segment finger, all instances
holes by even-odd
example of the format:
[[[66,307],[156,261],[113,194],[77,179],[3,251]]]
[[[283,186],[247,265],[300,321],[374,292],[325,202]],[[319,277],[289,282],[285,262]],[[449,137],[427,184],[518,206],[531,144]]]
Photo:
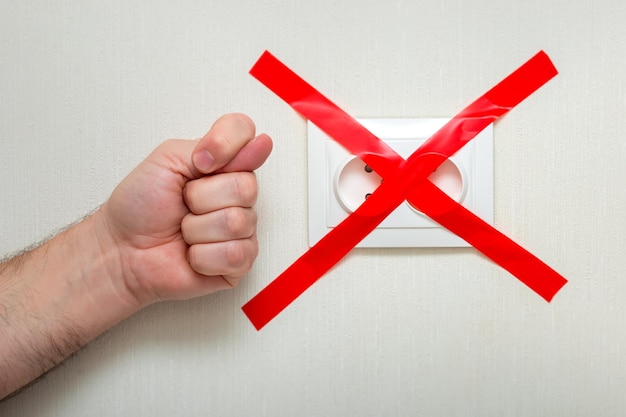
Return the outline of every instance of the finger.
[[[216,275],[235,278],[245,275],[251,268],[258,253],[258,244],[255,236],[247,239],[233,240],[225,242],[197,244],[190,246],[188,252],[189,262],[192,268],[198,273],[209,276]]]
[[[257,214],[252,208],[232,207],[201,215],[187,214],[182,221],[181,228],[184,240],[190,245],[202,243],[211,243],[250,238],[255,234],[257,221]]]
[[[252,171],[258,169],[266,160],[269,156],[273,147],[273,143],[270,137],[265,134],[261,134],[246,144],[232,160],[219,170],[216,172],[225,172]]]
[[[189,210],[195,214],[203,214],[229,207],[251,207],[255,204],[258,194],[257,182],[255,174],[251,172],[235,172],[219,174],[205,177],[190,181],[186,184],[183,193],[184,200]]]
[[[192,154],[192,159],[195,166],[199,171],[205,174],[214,172],[221,168],[230,162],[248,142],[252,141],[255,136],[255,126],[251,119],[245,115],[238,113],[234,113],[225,115],[216,120],[207,134],[199,140]]]

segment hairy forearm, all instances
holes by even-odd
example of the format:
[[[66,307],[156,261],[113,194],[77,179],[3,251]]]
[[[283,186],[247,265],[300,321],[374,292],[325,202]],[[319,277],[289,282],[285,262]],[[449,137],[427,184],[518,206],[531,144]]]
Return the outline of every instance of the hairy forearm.
[[[100,213],[96,213],[40,246],[32,250],[0,264],[0,398],[4,397],[61,362],[68,356],[99,334],[136,311],[139,307],[123,285],[122,270],[116,247],[110,239]]]

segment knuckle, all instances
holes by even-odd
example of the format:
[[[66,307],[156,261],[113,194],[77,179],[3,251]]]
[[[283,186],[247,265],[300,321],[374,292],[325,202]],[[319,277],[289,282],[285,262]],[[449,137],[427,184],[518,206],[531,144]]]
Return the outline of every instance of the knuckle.
[[[246,241],[239,240],[231,241],[225,246],[225,259],[227,264],[227,268],[231,271],[232,274],[238,273],[242,274],[246,272],[251,268],[253,257],[244,243]]]
[[[222,153],[234,147],[233,142],[229,135],[222,132],[216,133],[211,137],[211,150],[218,151],[217,154],[214,152],[212,152],[216,158],[222,157]]]
[[[233,270],[239,270],[245,265],[247,256],[246,252],[240,242],[236,241],[230,241],[225,247],[225,257],[228,267]]]
[[[250,117],[242,113],[231,113],[226,116],[232,120],[232,122],[242,127],[253,134],[256,128],[254,123]]]
[[[255,174],[250,172],[242,172],[235,176],[234,175],[235,184],[234,188],[236,191],[237,197],[241,204],[250,207],[255,204],[258,196],[258,190],[256,178]]]
[[[226,232],[231,236],[235,236],[239,237],[246,233],[248,226],[248,220],[245,212],[242,208],[236,207],[231,207],[223,210],[224,217],[224,221]]]

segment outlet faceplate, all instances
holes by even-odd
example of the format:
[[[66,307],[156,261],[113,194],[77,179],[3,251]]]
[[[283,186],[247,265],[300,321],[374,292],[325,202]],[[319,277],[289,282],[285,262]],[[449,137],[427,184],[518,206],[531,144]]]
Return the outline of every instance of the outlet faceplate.
[[[381,178],[360,160],[348,152],[313,124],[308,121],[309,219],[309,244],[312,246],[356,209],[379,185]],[[429,177],[432,182],[458,202],[488,223],[493,225],[493,126],[490,125],[442,165]],[[465,247],[469,244],[430,219],[405,201],[362,241],[355,247]],[[438,118],[434,119],[358,119],[361,124],[386,143],[405,159],[417,149],[426,140],[450,119]]]

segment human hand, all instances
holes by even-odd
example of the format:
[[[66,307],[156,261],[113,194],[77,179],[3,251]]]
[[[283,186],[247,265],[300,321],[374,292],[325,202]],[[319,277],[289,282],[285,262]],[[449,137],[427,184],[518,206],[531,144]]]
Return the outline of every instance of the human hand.
[[[243,114],[230,114],[218,119],[207,134],[200,140],[172,140],[164,142],[121,182],[100,210],[39,246],[6,261],[0,261],[0,348],[0,399],[45,372],[99,334],[149,304],[162,299],[189,298],[234,286],[250,268],[257,254],[256,215],[252,207],[256,201],[257,185],[253,171],[265,161],[271,151],[272,143],[268,135],[255,136],[254,123]]]
[[[258,250],[256,235],[256,214],[253,207],[257,197],[257,182],[253,171],[262,165],[271,152],[272,141],[265,133],[255,137],[255,126],[249,118],[241,114],[229,114],[218,119],[204,137],[196,141],[184,140],[169,140],[159,146],[119,184],[100,211],[112,243],[118,248],[121,270],[122,288],[143,307],[158,300],[191,298],[235,286],[251,267]]]

